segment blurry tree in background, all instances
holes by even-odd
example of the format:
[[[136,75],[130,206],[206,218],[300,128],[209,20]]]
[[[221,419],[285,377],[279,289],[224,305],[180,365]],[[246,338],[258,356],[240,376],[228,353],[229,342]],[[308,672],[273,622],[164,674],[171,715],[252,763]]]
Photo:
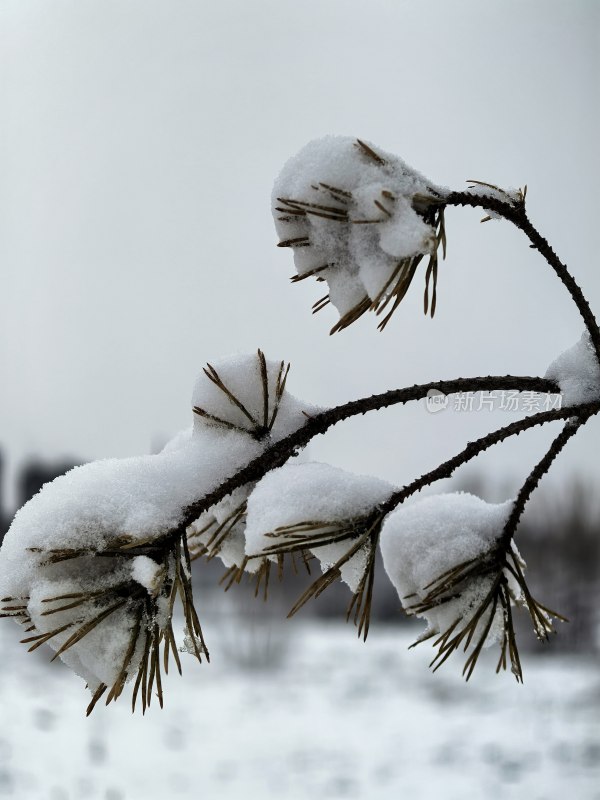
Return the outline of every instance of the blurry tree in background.
[[[596,504],[597,496],[592,487],[580,477],[567,484],[559,494],[542,491],[534,513],[523,521],[520,539],[522,553],[532,566],[531,575],[532,589],[554,599],[568,619],[570,624],[562,626],[553,646],[561,650],[581,652],[597,652],[600,647],[600,615],[598,611],[598,593],[600,589],[600,523]]]

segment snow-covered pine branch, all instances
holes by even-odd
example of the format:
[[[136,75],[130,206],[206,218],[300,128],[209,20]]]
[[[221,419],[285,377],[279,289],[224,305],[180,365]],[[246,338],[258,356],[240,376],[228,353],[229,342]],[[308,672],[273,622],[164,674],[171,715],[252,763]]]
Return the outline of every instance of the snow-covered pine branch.
[[[383,330],[407,292],[421,262],[426,255],[424,309],[435,313],[439,249],[445,256],[444,208],[448,205],[482,207],[490,219],[505,219],[521,229],[563,282],[587,326],[580,341],[553,361],[544,378],[504,375],[430,382],[353,400],[333,408],[321,408],[297,399],[287,391],[289,364],[269,360],[261,353],[227,359],[207,366],[192,392],[192,424],[156,455],[100,461],[77,468],[49,484],[18,512],[0,550],[1,613],[23,625],[29,650],[46,645],[85,680],[92,693],[88,714],[101,697],[115,701],[131,681],[133,708],[138,697],[144,711],[155,693],[163,705],[162,674],[173,662],[181,673],[182,652],[208,661],[208,650],[194,603],[191,566],[197,558],[222,560],[226,590],[247,575],[266,594],[273,565],[281,578],[284,559],[319,562],[321,572],[295,603],[291,615],[340,578],[352,591],[348,612],[364,639],[368,632],[376,550],[381,546],[385,567],[407,613],[425,617],[429,627],[419,639],[435,638],[436,668],[461,646],[467,651],[465,674],[470,677],[482,648],[496,641],[500,646],[498,669],[508,667],[522,680],[513,617],[514,606],[526,609],[537,637],[546,638],[560,615],[532,598],[514,538],[527,501],[564,446],[600,409],[600,332],[585,297],[568,271],[525,214],[525,190],[507,190],[475,180],[467,192],[454,192],[431,183],[397,157],[362,140],[331,136],[309,144],[285,166],[273,190],[273,209],[281,246],[293,248],[298,281],[309,277],[327,285],[330,293],[315,304],[315,311],[331,301],[341,316],[333,331],[342,330],[368,311],[385,314],[379,326]],[[443,393],[490,391],[498,389],[561,394],[562,405],[513,422],[466,445],[459,453],[401,487],[370,476],[354,475],[327,464],[288,462],[315,437],[357,415],[425,398],[433,390]],[[413,497],[489,448],[531,428],[561,419],[565,425],[542,459],[531,469],[516,497],[496,506],[467,494]],[[184,630],[179,645],[172,625],[175,605],[183,608]]]
[[[327,284],[328,294],[315,303],[312,310],[319,311],[331,301],[341,316],[330,333],[342,330],[370,310],[379,315],[387,311],[379,326],[382,330],[404,297],[424,256],[428,256],[424,301],[425,313],[435,314],[438,248],[446,249],[443,210],[445,190],[432,184],[396,156],[376,149],[364,141],[347,137],[327,137],[310,143],[286,163],[273,188],[272,205],[276,229],[281,239],[278,246],[292,248],[297,272],[296,281],[312,277]],[[430,281],[432,285],[431,302],[429,296]]]

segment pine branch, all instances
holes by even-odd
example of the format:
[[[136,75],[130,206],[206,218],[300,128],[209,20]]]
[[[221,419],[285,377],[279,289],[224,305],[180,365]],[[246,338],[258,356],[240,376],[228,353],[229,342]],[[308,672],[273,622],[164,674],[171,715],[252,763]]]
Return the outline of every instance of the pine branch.
[[[576,434],[579,429],[589,418],[593,412],[589,413],[583,412],[578,417],[567,421],[561,432],[555,439],[545,455],[531,471],[520,490],[514,504],[499,542],[500,546],[507,548],[514,536],[527,502],[537,487],[540,481],[550,468],[554,460],[560,453],[568,441]]]
[[[496,213],[513,224],[527,236],[533,249],[537,249],[554,271],[568,291],[576,305],[583,319],[589,333],[599,364],[600,362],[600,329],[592,311],[581,289],[569,271],[567,267],[559,258],[547,240],[538,232],[529,219],[525,210],[524,202],[516,205],[493,197],[486,197],[468,192],[451,192],[443,201],[445,205],[479,207]]]
[[[533,427],[553,421],[574,417],[578,423],[572,423],[575,428],[568,438],[593,415],[600,411],[600,401],[579,406],[575,406],[541,412],[498,429],[470,443],[458,454],[391,495],[389,499],[379,507],[381,514],[386,515],[394,509],[407,498],[438,480],[450,477],[457,468],[465,464],[492,446]],[[555,452],[551,449],[553,453],[548,464],[548,468],[554,458],[562,448],[562,443]]]
[[[172,533],[177,536],[204,512],[238,488],[250,482],[259,480],[268,472],[281,466],[316,436],[324,433],[331,427],[349,418],[396,405],[424,399],[431,390],[447,394],[451,393],[503,390],[530,391],[545,393],[559,393],[558,386],[553,382],[540,377],[518,376],[487,376],[481,377],[432,382],[390,391],[355,400],[321,412],[311,416],[303,426],[290,435],[270,446],[260,455],[220,484],[217,488],[183,509],[178,526]],[[556,419],[565,418],[559,415]]]

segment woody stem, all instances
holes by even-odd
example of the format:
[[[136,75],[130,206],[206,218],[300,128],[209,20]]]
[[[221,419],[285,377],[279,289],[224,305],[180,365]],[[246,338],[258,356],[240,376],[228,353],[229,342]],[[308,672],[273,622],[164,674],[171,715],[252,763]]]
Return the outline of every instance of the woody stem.
[[[579,286],[565,265],[559,258],[547,240],[538,232],[529,219],[525,210],[524,204],[514,205],[494,197],[486,197],[472,193],[468,192],[451,192],[444,200],[445,205],[478,207],[495,212],[513,224],[527,236],[533,249],[537,249],[554,271],[570,294],[582,317],[587,329],[599,363],[600,365],[600,329],[588,302]]]

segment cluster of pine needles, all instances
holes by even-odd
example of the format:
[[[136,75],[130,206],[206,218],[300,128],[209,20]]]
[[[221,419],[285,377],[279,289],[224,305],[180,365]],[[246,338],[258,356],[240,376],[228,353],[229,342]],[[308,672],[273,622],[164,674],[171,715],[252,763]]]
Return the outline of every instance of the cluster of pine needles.
[[[411,646],[436,637],[433,646],[439,649],[430,666],[435,671],[453,654],[462,648],[465,653],[471,648],[463,669],[463,675],[469,680],[495,623],[501,623],[500,654],[495,672],[507,669],[508,663],[516,680],[522,683],[523,674],[518,650],[511,605],[515,604],[526,609],[531,619],[536,637],[545,642],[555,630],[551,619],[567,621],[565,617],[546,607],[533,598],[525,580],[523,570],[524,565],[518,553],[511,544],[507,552],[501,547],[479,557],[462,562],[439,576],[424,588],[425,596],[406,608],[407,614],[422,615],[460,598],[475,582],[487,580],[489,586],[482,600],[464,616],[458,616],[444,632],[428,631]],[[509,583],[508,575],[514,579],[519,591],[515,593]],[[409,599],[417,595],[413,594],[404,599]]]
[[[299,554],[307,565],[307,554],[325,546],[347,542],[348,547],[338,560],[311,583],[298,599],[287,616],[293,617],[309,600],[317,598],[336,581],[340,579],[342,567],[354,557],[362,552],[366,556],[364,568],[356,590],[352,595],[346,614],[346,621],[352,619],[358,631],[358,636],[366,640],[369,629],[375,573],[375,559],[382,519],[375,513],[366,516],[334,521],[320,520],[304,521],[291,525],[279,527],[265,536],[278,540],[275,544],[262,550],[261,556],[266,559],[275,556],[280,560],[287,555],[293,557]]]
[[[208,522],[199,528],[192,526],[188,533],[188,544],[192,561],[205,556],[207,561],[211,561],[220,554],[227,541],[245,521],[247,508],[247,501],[243,499],[220,523],[208,512]]]
[[[315,599],[340,578],[342,567],[361,551],[366,555],[364,570],[356,590],[353,594],[346,615],[347,622],[352,619],[358,630],[358,635],[366,640],[369,628],[375,572],[375,557],[382,519],[375,513],[366,516],[334,521],[320,520],[303,521],[292,525],[278,527],[265,536],[277,540],[274,544],[263,549],[259,555],[244,558],[241,563],[230,566],[219,581],[227,592],[234,584],[240,584],[245,574],[254,586],[254,596],[267,600],[272,573],[275,572],[280,582],[283,578],[286,559],[295,575],[304,570],[312,577],[311,563],[315,557],[311,551],[330,545],[348,541],[348,547],[338,560],[314,580],[296,601],[288,614],[288,618],[292,617],[311,599]],[[235,526],[244,519],[246,506],[245,502],[232,510],[225,520],[219,524],[213,517],[201,529],[195,529],[188,533],[192,560],[203,557],[210,561],[218,554],[229,536],[233,535]],[[249,561],[259,559],[259,566],[253,573],[245,571]],[[203,542],[196,541],[208,533],[210,538]]]
[[[261,413],[258,418],[252,413],[248,409],[238,396],[225,384],[214,367],[209,363],[203,370],[205,375],[222,393],[232,406],[238,409],[245,418],[246,424],[242,425],[211,413],[197,405],[192,408],[194,413],[212,423],[230,430],[235,430],[250,434],[254,439],[261,440],[270,434],[276,421],[281,401],[285,388],[290,365],[281,360],[276,378],[273,399],[269,387],[268,367],[264,353],[259,349],[257,353],[257,357],[260,379],[262,402]]]
[[[168,673],[171,653],[181,675],[181,663],[172,625],[174,607],[178,597],[183,610],[186,629],[186,649],[201,662],[203,657],[210,660],[194,603],[191,579],[191,560],[185,534],[174,539],[143,541],[122,536],[110,542],[100,551],[93,553],[79,549],[34,550],[45,557],[44,563],[58,564],[69,560],[92,556],[129,559],[139,555],[147,555],[162,566],[162,577],[153,594],[133,580],[125,580],[100,590],[59,594],[42,600],[49,607],[40,615],[48,617],[68,613],[67,620],[44,632],[37,631],[28,611],[29,597],[4,598],[0,616],[16,617],[24,626],[28,636],[21,640],[31,652],[61,635],[69,634],[55,651],[52,661],[75,646],[116,612],[125,612],[131,622],[129,641],[117,676],[112,685],[98,684],[87,710],[88,716],[100,699],[106,694],[106,704],[119,699],[127,682],[133,678],[132,708],[134,712],[139,695],[143,712],[149,707],[155,690],[161,708],[163,704],[161,669]]]
[[[150,705],[154,692],[163,707],[162,670],[167,674],[171,655],[181,675],[181,663],[172,625],[174,607],[178,597],[184,612],[187,650],[199,660],[210,660],[192,594],[191,561],[201,556],[213,558],[237,523],[245,516],[246,506],[243,502],[212,532],[210,542],[195,550],[192,532],[190,546],[184,533],[174,538],[141,540],[123,536],[112,540],[96,553],[81,548],[48,550],[35,549],[48,565],[92,557],[119,559],[145,555],[153,559],[162,570],[153,593],[133,580],[123,580],[103,589],[54,595],[41,601],[49,607],[41,616],[67,615],[67,620],[44,632],[37,631],[28,610],[29,597],[4,597],[0,615],[18,618],[28,635],[21,641],[33,651],[61,635],[67,636],[55,651],[52,661],[79,642],[118,611],[125,612],[130,620],[129,641],[117,676],[112,685],[98,684],[87,710],[88,715],[103,696],[107,705],[121,696],[127,682],[133,680],[132,711],[140,697],[143,714]],[[524,577],[522,560],[511,543],[506,552],[501,546],[449,569],[423,588],[426,593],[405,609],[409,615],[423,615],[459,598],[479,581],[487,581],[483,598],[442,632],[428,631],[412,645],[437,637],[433,644],[438,650],[430,665],[436,671],[454,652],[470,650],[462,674],[469,680],[492,629],[501,624],[500,654],[495,672],[509,667],[519,683],[523,678],[512,613],[512,604],[526,608],[538,638],[546,641],[555,630],[551,619],[567,620],[532,597]],[[277,541],[262,551],[260,567],[250,578],[255,581],[255,596],[267,598],[271,570],[275,568],[281,581],[286,556],[298,572],[298,561],[311,574],[310,562],[318,548],[348,542],[341,557],[309,585],[287,615],[293,616],[311,599],[316,598],[341,577],[341,568],[360,552],[366,557],[362,574],[347,610],[346,620],[352,619],[360,637],[368,637],[375,573],[375,557],[383,518],[375,511],[365,516],[332,521],[310,520],[276,528],[266,536]],[[242,579],[248,559],[228,569],[221,580],[227,590]]]
[[[352,192],[321,182],[310,185],[315,196],[307,200],[279,197],[276,211],[280,214],[278,220],[296,225],[302,221],[307,223],[304,235],[284,239],[278,243],[278,247],[303,248],[313,246],[310,235],[309,216],[328,220],[341,226],[382,224],[394,216],[394,204],[397,199],[391,191],[382,189],[380,197],[373,200],[373,216],[365,218],[352,216],[353,198]],[[329,333],[333,334],[346,328],[368,311],[373,311],[378,317],[386,312],[378,326],[379,330],[383,330],[406,295],[419,265],[424,256],[421,254],[399,260],[392,273],[375,298],[371,299],[366,293],[355,306],[341,316]],[[446,255],[446,241],[443,200],[431,189],[431,195],[415,195],[412,205],[434,232],[434,239],[425,276],[424,313],[434,316],[437,302],[438,251],[441,247],[444,259]],[[319,265],[292,278],[293,283],[313,276],[320,282],[325,280],[324,273],[345,265],[332,262]],[[384,168],[387,162],[367,144],[357,138],[355,145],[363,157]],[[317,313],[331,302],[328,294],[313,303],[313,313]],[[432,286],[431,301],[429,294],[430,282]]]

